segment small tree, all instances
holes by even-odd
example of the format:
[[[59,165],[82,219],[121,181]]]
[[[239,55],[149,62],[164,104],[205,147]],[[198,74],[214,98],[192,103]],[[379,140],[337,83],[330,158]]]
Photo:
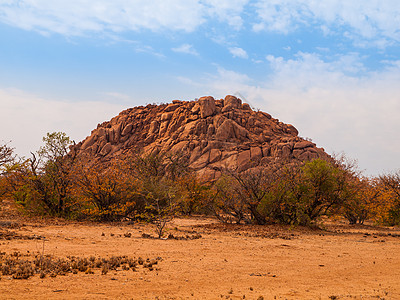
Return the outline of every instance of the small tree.
[[[381,193],[380,189],[378,188],[374,179],[361,177],[357,178],[353,178],[350,184],[352,191],[352,197],[349,197],[343,204],[343,213],[344,217],[348,220],[350,224],[363,224],[365,220],[376,215],[377,205],[377,200]]]
[[[300,181],[300,188],[302,191],[301,203],[302,209],[309,222],[313,222],[318,219],[321,215],[338,212],[339,210],[346,201],[353,196],[349,178],[351,175],[345,170],[334,164],[321,159],[316,159],[307,163],[302,167]]]
[[[351,207],[349,201],[354,200],[357,191],[356,178],[353,173],[334,162],[329,162],[321,159],[317,159],[303,163],[290,163],[280,169],[273,183],[271,188],[262,201],[259,209],[266,219],[272,222],[277,222],[286,224],[303,225],[310,225],[323,215],[338,213],[347,202],[349,204],[348,213]]]
[[[173,220],[178,211],[177,190],[176,181],[181,174],[179,166],[174,157],[167,157],[164,153],[152,154],[147,155],[143,154],[135,154],[131,161],[131,174],[138,183],[138,192],[141,196],[139,201],[144,204],[144,210],[138,216],[156,225],[156,230],[159,237],[162,237],[166,224]],[[174,162],[173,171],[171,173],[171,162]]]
[[[200,182],[198,177],[194,173],[190,172],[186,172],[185,176],[179,176],[174,182],[176,186],[176,192],[178,204],[181,212],[186,215],[191,215],[194,213],[204,212],[203,211],[207,205],[207,200],[209,196],[209,186],[206,184]]]
[[[58,215],[67,214],[67,201],[70,200],[70,191],[74,181],[73,177],[74,175],[74,163],[77,155],[69,153],[69,148],[73,143],[65,133],[61,132],[54,132],[52,133],[47,133],[46,137],[43,138],[44,144],[38,152],[39,158],[42,163],[42,170],[43,180],[47,183],[48,187],[51,191],[53,203],[51,204],[49,208]]]
[[[288,163],[277,171],[277,175],[270,189],[260,204],[259,210],[265,217],[268,222],[272,223],[276,223],[297,225],[306,223],[306,219],[304,212],[302,203],[305,192],[304,188],[301,184],[302,169],[303,163],[298,163],[294,162],[292,163]]]
[[[64,215],[68,213],[68,209],[67,203],[70,199],[70,191],[73,185],[74,165],[75,156],[68,154],[68,147],[71,143],[70,139],[63,133],[49,133],[43,138],[44,144],[37,153],[31,153],[32,157],[26,160],[17,162],[9,166],[8,170],[7,181],[16,200],[23,204],[32,208],[37,212],[43,208],[43,212],[59,215]]]
[[[6,144],[0,144],[0,170],[3,170],[3,167],[8,164],[14,161],[15,157],[14,153],[14,149],[9,146]]]
[[[387,209],[387,216],[385,219],[386,223],[391,226],[400,224],[400,171],[396,171],[398,172],[389,173],[379,176],[379,182],[382,187],[382,198],[385,198]]]
[[[211,198],[210,209],[215,216],[221,221],[225,223],[230,223],[235,222],[238,224],[245,219],[246,215],[248,215],[248,208],[245,201],[243,201],[243,197],[240,197],[237,191],[239,189],[238,184],[234,178],[230,176],[224,175],[213,185],[214,197]]]
[[[0,199],[6,192],[6,185],[5,183],[6,181],[4,177],[6,174],[7,169],[7,165],[13,162],[15,158],[14,153],[14,149],[10,147],[6,144],[0,144]]]
[[[158,238],[162,238],[164,234],[164,230],[167,224],[173,220],[176,215],[178,211],[178,205],[174,198],[174,195],[170,195],[168,192],[168,187],[161,184],[150,191],[146,191],[146,201],[147,205],[143,214],[144,218],[148,221],[152,223],[156,226],[156,231]],[[163,190],[159,190],[160,187]]]
[[[7,186],[7,181],[6,176],[9,165],[13,163],[15,159],[14,150],[14,149],[10,147],[6,144],[0,144],[0,203],[2,199],[2,198],[7,192],[8,191]]]
[[[134,179],[131,177],[124,161],[113,160],[106,168],[96,165],[89,167],[85,164],[85,160],[80,162],[79,172],[76,176],[76,183],[74,193],[79,202],[79,206],[86,209],[83,211],[85,215],[97,220],[106,221],[115,221],[124,218],[134,218],[135,211],[138,210],[137,204],[140,197],[138,190],[137,184]]]
[[[259,209],[260,204],[272,187],[277,174],[277,170],[281,167],[281,163],[279,162],[270,167],[260,167],[241,172],[234,170],[224,170],[224,175],[215,186],[216,194],[214,206],[214,212],[220,212],[219,217],[231,216],[225,220],[236,219],[236,223],[243,220],[248,223],[253,223],[262,225],[267,223],[266,217]]]

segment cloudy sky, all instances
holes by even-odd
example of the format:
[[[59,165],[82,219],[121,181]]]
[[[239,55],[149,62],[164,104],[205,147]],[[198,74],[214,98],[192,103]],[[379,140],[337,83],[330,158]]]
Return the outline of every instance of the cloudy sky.
[[[284,122],[292,124],[299,130],[300,136],[310,138],[329,153],[342,152],[359,161],[360,168],[373,175],[399,169],[400,138],[400,1],[396,0],[173,0],[67,0],[0,0],[0,141],[9,142],[21,156],[38,149],[46,132],[63,131],[77,141],[82,140],[100,123],[116,115],[123,109],[149,103],[169,102],[175,99],[190,100],[208,94],[220,99],[229,93],[238,96],[256,108],[265,111]]]

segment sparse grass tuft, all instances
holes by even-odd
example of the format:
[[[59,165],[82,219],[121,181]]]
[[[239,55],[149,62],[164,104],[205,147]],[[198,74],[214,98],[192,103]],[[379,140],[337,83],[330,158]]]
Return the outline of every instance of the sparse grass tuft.
[[[9,276],[14,279],[27,279],[36,274],[41,278],[52,277],[68,275],[68,273],[77,274],[80,272],[87,274],[94,274],[96,270],[101,270],[101,274],[105,275],[111,270],[115,271],[119,270],[128,271],[128,270],[137,271],[138,265],[141,265],[151,271],[154,269],[154,265],[157,265],[161,258],[152,259],[148,258],[145,260],[140,257],[136,259],[125,256],[113,256],[109,258],[103,258],[92,256],[88,257],[81,257],[69,256],[66,258],[58,258],[48,255],[44,256],[40,254],[32,255],[31,254],[23,255],[19,252],[15,252],[8,254],[0,252],[0,275]]]

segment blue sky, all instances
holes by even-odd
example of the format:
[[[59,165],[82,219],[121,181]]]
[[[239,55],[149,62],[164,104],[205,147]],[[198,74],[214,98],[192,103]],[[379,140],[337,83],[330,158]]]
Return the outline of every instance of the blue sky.
[[[0,139],[15,147],[18,153],[26,155],[40,147],[42,136],[51,131],[64,131],[77,141],[86,137],[97,124],[109,119],[125,108],[152,103],[169,102],[175,99],[190,100],[208,94],[220,99],[229,93],[239,96],[247,102],[298,128],[301,136],[311,138],[330,153],[343,151],[351,158],[358,159],[360,167],[369,175],[399,169],[400,83],[400,1],[354,0],[350,1],[328,0],[156,0],[152,1],[136,0],[93,1],[81,0],[0,0],[0,107],[2,117],[0,121]]]

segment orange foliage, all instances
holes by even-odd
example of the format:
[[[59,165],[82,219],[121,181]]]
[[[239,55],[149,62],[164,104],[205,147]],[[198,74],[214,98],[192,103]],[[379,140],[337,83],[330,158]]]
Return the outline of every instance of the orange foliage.
[[[127,217],[133,213],[136,206],[138,196],[138,192],[136,188],[139,184],[130,176],[124,161],[120,161],[116,160],[111,162],[107,168],[96,166],[86,167],[81,163],[80,171],[76,176],[76,183],[74,191],[75,198],[80,207],[86,207],[81,211],[83,215],[100,220],[114,220],[123,217]]]
[[[201,212],[206,205],[209,197],[209,188],[206,184],[202,184],[197,176],[193,173],[189,173],[176,179],[175,183],[177,187],[177,192],[178,196],[177,199],[179,203],[180,209],[183,214],[192,215],[190,214]]]

